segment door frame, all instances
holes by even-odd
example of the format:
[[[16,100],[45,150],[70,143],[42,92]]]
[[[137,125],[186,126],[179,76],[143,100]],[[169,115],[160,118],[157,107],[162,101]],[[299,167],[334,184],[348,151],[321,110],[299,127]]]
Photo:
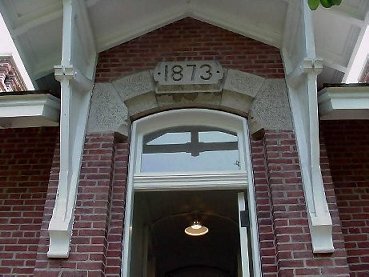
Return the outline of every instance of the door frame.
[[[261,268],[255,194],[252,169],[249,131],[246,119],[240,116],[220,111],[201,109],[182,109],[178,110],[173,110],[151,115],[133,122],[131,133],[131,141],[129,157],[125,212],[122,261],[121,276],[126,277],[130,277],[132,224],[134,201],[134,193],[137,191],[158,191],[163,190],[172,191],[179,190],[183,191],[204,190],[242,190],[246,191],[250,222],[250,234],[252,257],[254,273],[254,277],[261,277]],[[195,121],[197,125],[210,126],[222,126],[223,129],[231,130],[237,132],[239,143],[240,160],[243,165],[241,172],[218,172],[217,174],[206,172],[183,174],[161,174],[143,175],[138,172],[138,165],[140,165],[140,156],[142,152],[142,136],[155,130],[176,126],[193,124]],[[156,178],[160,180],[153,186],[141,184]],[[177,178],[183,181],[179,186],[173,181]],[[220,182],[208,182],[209,178],[214,178]],[[230,178],[220,178],[224,174],[229,175]],[[191,179],[196,181],[192,183]]]

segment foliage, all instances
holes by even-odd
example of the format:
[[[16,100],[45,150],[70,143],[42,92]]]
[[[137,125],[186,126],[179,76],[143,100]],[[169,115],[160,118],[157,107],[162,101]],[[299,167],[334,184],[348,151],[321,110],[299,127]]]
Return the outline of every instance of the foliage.
[[[308,0],[308,4],[311,10],[315,10],[319,7],[320,3],[324,8],[329,8],[335,5],[340,5],[342,1],[343,0]]]

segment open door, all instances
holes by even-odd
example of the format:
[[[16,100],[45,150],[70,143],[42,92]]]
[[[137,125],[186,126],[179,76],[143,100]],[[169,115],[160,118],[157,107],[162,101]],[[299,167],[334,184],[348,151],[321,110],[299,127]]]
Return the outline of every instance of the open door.
[[[251,276],[250,271],[249,248],[248,233],[249,221],[248,210],[245,201],[245,195],[242,191],[241,193],[238,193],[238,199],[239,221],[239,225],[240,245],[240,249],[241,253],[239,271],[240,269],[239,276],[246,277],[247,277]]]
[[[132,133],[127,191],[122,277],[146,276],[168,277],[173,276],[217,276],[234,277],[261,276],[258,271],[258,263],[252,266],[253,257],[259,257],[257,252],[258,246],[252,172],[249,150],[247,123],[245,118],[218,111],[197,109],[183,109],[155,114],[135,121],[132,126]],[[210,231],[200,236],[190,236],[184,231],[192,225],[202,225]],[[250,206],[251,227],[248,227],[248,206]],[[145,235],[145,226],[149,226],[149,236]],[[250,196],[250,201],[245,200],[245,195]]]

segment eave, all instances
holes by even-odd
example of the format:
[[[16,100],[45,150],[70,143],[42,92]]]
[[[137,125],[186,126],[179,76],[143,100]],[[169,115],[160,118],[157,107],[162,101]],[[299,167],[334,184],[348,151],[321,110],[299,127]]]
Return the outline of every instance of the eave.
[[[97,50],[100,52],[143,35],[149,32],[185,17],[191,17],[257,40],[282,49],[283,45],[283,38],[289,29],[285,24],[288,5],[293,1],[287,0],[231,0],[226,2],[206,0],[186,0],[171,1],[163,0],[123,1],[115,0],[108,3],[101,0],[84,0]],[[17,1],[5,0],[0,2],[0,9],[27,69],[34,82],[53,72],[53,66],[59,63],[61,58],[62,26],[62,6],[60,1],[51,0],[46,3],[40,0],[25,1]],[[325,67],[322,74],[318,78],[319,84],[341,82],[349,72],[369,19],[369,1],[344,0],[340,6],[329,9],[320,8],[313,13],[313,22],[318,55],[324,62]]]
[[[0,93],[0,128],[22,128],[31,127],[54,126],[59,126],[60,99],[46,92],[37,91],[35,92]]]
[[[369,84],[354,84],[352,85],[342,85],[330,86],[323,89],[318,93],[319,112],[321,120],[346,120],[365,119],[369,119]]]

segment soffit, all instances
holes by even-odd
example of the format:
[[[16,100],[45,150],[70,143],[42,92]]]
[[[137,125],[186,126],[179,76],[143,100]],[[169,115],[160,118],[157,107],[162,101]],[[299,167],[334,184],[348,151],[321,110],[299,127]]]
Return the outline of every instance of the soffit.
[[[85,0],[98,51],[100,52],[144,34],[167,24],[188,16],[198,19],[280,48],[284,32],[288,2],[293,0],[175,0]],[[37,0],[19,1],[5,0],[0,2],[0,9],[33,81],[52,72],[54,64],[59,64],[61,59],[62,5],[60,0]],[[324,59],[326,68],[320,78],[319,83],[340,82],[350,63],[356,51],[357,42],[362,36],[364,27],[368,20],[369,0],[344,0],[341,6],[330,9],[319,8],[314,14],[314,20],[317,50],[318,55]]]

